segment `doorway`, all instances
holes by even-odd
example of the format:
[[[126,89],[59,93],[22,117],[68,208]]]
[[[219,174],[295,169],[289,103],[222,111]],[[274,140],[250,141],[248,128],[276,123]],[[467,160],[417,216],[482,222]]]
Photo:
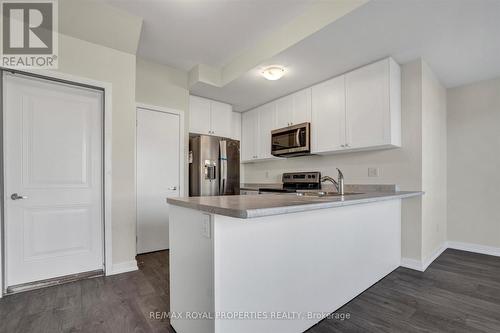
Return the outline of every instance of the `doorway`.
[[[166,202],[167,197],[178,197],[181,193],[182,175],[183,127],[182,114],[174,110],[145,107],[138,107],[137,112],[137,254],[169,249],[169,229],[168,220],[169,206]]]
[[[102,274],[104,269],[103,146],[103,120],[104,114],[102,90],[84,87],[26,75],[3,73],[3,82],[4,237],[5,285],[9,293],[70,276]]]

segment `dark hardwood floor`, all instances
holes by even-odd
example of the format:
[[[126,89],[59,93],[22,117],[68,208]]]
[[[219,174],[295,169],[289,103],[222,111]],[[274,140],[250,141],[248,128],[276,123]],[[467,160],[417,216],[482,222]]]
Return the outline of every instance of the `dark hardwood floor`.
[[[335,313],[350,317],[344,321],[333,316],[312,327],[307,333],[362,332],[500,332],[500,258],[447,249],[424,273],[402,268],[396,270]],[[138,256],[139,271],[108,277],[95,278],[43,289],[7,296],[0,300],[0,332],[93,332],[121,333],[130,332],[174,332],[170,327],[167,319],[150,319],[150,311],[169,311],[168,296],[168,251]]]

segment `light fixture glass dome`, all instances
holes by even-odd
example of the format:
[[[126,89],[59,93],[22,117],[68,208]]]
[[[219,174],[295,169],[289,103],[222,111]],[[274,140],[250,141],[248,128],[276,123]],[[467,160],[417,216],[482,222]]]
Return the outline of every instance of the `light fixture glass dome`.
[[[261,74],[268,80],[278,80],[284,76],[285,72],[285,68],[281,66],[277,65],[273,65],[265,68],[261,71]]]

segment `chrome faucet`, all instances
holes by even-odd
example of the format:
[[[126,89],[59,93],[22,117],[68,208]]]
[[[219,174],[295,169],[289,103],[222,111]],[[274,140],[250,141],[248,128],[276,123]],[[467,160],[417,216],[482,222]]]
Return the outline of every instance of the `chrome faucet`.
[[[344,178],[343,174],[340,169],[337,168],[338,172],[338,179],[337,181],[331,177],[329,176],[324,176],[321,178],[321,182],[325,182],[328,181],[332,183],[335,186],[338,193],[338,194],[343,195],[344,195]]]

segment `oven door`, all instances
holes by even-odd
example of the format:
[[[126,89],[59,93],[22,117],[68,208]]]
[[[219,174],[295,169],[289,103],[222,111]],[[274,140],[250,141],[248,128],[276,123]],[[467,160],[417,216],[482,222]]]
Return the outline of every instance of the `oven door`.
[[[271,152],[273,156],[301,155],[310,154],[310,123],[303,123],[300,124],[272,131],[271,136]]]

